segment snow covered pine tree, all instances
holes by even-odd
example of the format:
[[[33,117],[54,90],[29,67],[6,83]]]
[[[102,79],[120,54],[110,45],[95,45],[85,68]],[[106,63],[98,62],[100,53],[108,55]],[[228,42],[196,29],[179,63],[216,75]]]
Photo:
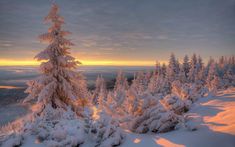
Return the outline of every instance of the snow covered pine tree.
[[[45,22],[48,22],[52,24],[47,33],[40,35],[39,37],[42,41],[49,42],[49,46],[44,50],[34,57],[39,61],[43,61],[40,66],[40,70],[42,73],[42,75],[36,79],[28,83],[29,86],[26,91],[29,95],[25,100],[25,102],[37,98],[38,102],[38,105],[40,105],[39,112],[42,112],[48,104],[54,108],[62,108],[67,109],[68,104],[73,107],[72,101],[76,100],[77,98],[84,99],[86,94],[86,83],[82,75],[74,70],[79,62],[74,60],[76,59],[71,56],[68,48],[74,44],[67,39],[63,37],[71,33],[67,31],[65,31],[61,28],[64,23],[64,19],[58,13],[59,7],[55,4],[53,4],[51,9],[49,13],[45,18]]]
[[[55,146],[59,147],[66,146],[72,147],[73,146],[78,146],[83,143],[85,140],[84,124],[81,118],[77,117],[83,112],[76,112],[77,108],[76,103],[77,99],[86,99],[87,90],[86,87],[86,83],[82,75],[78,73],[74,70],[79,62],[75,61],[75,58],[72,57],[69,52],[69,47],[73,45],[69,40],[63,37],[71,33],[63,30],[61,27],[65,20],[58,14],[59,7],[55,4],[53,4],[49,13],[45,18],[45,22],[49,22],[53,25],[48,29],[48,33],[42,34],[39,38],[43,41],[49,42],[49,46],[35,57],[38,61],[42,61],[40,68],[42,75],[34,80],[28,82],[28,87],[25,92],[30,94],[28,96],[24,102],[30,101],[37,98],[36,106],[32,107],[33,113],[31,114],[22,121],[21,129],[8,138],[3,145],[7,147],[24,145],[25,141],[35,139],[32,142],[39,144],[43,144],[43,146]]]

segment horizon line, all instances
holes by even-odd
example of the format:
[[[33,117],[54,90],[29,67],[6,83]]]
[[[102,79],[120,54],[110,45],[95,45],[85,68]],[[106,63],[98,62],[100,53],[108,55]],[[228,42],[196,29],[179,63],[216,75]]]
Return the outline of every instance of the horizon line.
[[[83,64],[78,64],[78,66],[155,66],[156,62],[157,61],[125,61],[111,60],[107,61],[101,60],[103,61],[99,60],[95,61],[91,60],[84,61],[80,60],[80,62]],[[44,61],[28,60],[16,60],[4,59],[0,59],[0,65],[1,67],[18,66],[38,66]],[[165,61],[160,61],[160,63],[165,63]]]

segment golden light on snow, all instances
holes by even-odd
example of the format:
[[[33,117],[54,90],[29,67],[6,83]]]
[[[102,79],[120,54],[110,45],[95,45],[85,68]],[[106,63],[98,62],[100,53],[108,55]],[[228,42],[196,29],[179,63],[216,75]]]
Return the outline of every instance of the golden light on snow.
[[[133,142],[137,144],[141,142],[141,139],[137,138],[136,139],[135,138]]]
[[[39,110],[40,109],[40,105],[36,104],[35,104],[33,105],[32,105],[31,109],[30,107],[31,111],[33,111],[34,112]]]
[[[227,133],[233,135],[235,135],[235,119],[234,115],[230,115],[235,113],[234,101],[226,101],[226,99],[234,99],[235,92],[229,93],[231,94],[221,93],[221,97],[217,97],[217,99],[208,101],[209,102],[203,103],[201,104],[204,106],[213,107],[216,109],[218,109],[218,113],[217,113],[214,115],[205,116],[203,117],[203,121],[206,123],[204,124],[210,128],[208,129],[210,129],[217,132]],[[232,91],[235,91],[235,87],[234,90]]]
[[[38,138],[35,140],[35,144],[40,144],[41,143],[39,139]]]
[[[94,120],[98,120],[100,118],[99,113],[100,111],[96,108],[98,107],[94,106],[92,108],[93,112],[92,117]]]
[[[155,140],[156,144],[157,144],[163,147],[186,147],[184,145],[173,143],[175,142],[171,142],[171,141],[161,137],[160,137]]]

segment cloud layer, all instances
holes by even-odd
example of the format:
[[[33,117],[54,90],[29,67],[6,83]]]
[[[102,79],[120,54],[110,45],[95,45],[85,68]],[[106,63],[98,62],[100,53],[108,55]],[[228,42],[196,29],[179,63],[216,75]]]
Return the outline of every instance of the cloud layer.
[[[71,0],[58,0],[56,1],[61,7],[61,15],[65,16],[66,24],[65,28],[69,30],[73,33],[71,37],[72,41],[76,44],[73,49],[73,54],[77,57],[83,60],[119,60],[148,61],[157,59],[160,60],[167,60],[168,56],[173,51],[180,57],[187,53],[188,54],[197,53],[206,59],[210,56],[228,55],[235,54],[235,17],[235,0],[186,0],[163,0],[148,0],[144,1],[140,0]],[[50,2],[47,0],[34,1],[30,0],[0,0],[0,58],[5,59],[32,59],[34,55],[46,46],[37,41],[37,36],[46,31],[48,26],[43,24],[42,19],[47,13],[50,7]]]

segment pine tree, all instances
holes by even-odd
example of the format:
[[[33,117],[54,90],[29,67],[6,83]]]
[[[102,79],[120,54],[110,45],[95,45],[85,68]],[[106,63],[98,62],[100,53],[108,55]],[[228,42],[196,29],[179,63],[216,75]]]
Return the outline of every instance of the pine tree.
[[[86,82],[80,73],[75,72],[78,62],[70,55],[69,48],[73,45],[69,40],[64,37],[70,33],[62,29],[62,25],[64,24],[64,19],[58,13],[59,7],[54,3],[49,13],[45,18],[45,21],[50,23],[53,25],[48,29],[48,33],[39,36],[41,40],[49,43],[49,46],[44,50],[35,56],[38,61],[42,61],[40,68],[42,75],[34,80],[28,82],[29,87],[25,90],[29,94],[24,103],[33,99],[37,99],[36,106],[32,107],[33,112],[31,113],[21,121],[20,129],[17,133],[20,137],[19,144],[9,145],[7,146],[21,146],[24,142],[30,138],[35,138],[43,146],[79,146],[85,142],[84,133],[85,133],[83,121],[78,118],[78,113],[83,113],[77,111],[76,101],[82,99],[86,100],[87,96]],[[9,138],[14,138],[13,136],[9,136]]]
[[[175,79],[176,78],[177,78],[179,71],[179,63],[177,59],[176,61],[175,55],[172,53],[170,57],[168,66],[167,71],[167,77],[170,81],[174,81]]]
[[[156,61],[155,68],[155,74],[157,75],[161,74],[161,67],[160,62]]]
[[[153,73],[152,71],[147,71],[144,76],[145,76],[144,79],[144,83],[145,81],[144,85],[147,86],[150,81],[151,77],[152,77]]]
[[[211,63],[209,67],[208,76],[207,74],[206,84],[209,90],[212,94],[215,94],[216,93],[218,88],[220,85],[220,80],[218,76],[218,74],[216,68],[216,63]]]
[[[111,116],[124,116],[125,105],[124,107],[123,103],[125,102],[126,96],[126,91],[128,90],[129,86],[127,80],[124,75],[122,71],[119,71],[117,76],[116,79],[115,85],[113,91],[109,91],[107,95],[107,99],[106,101],[102,101],[102,103],[100,103],[105,112]],[[120,119],[122,119],[121,117]]]
[[[137,94],[142,94],[147,88],[148,87],[148,83],[143,72],[141,71],[139,72],[138,72],[132,82],[132,88],[137,89],[135,90],[139,93]]]
[[[201,57],[202,56],[198,56],[197,63],[197,70],[200,71],[203,67],[203,61]]]
[[[64,24],[64,19],[58,14],[59,10],[58,6],[55,4],[53,4],[49,13],[45,18],[45,22],[52,24],[48,31],[48,32],[39,36],[41,40],[49,43],[49,46],[34,57],[39,61],[42,61],[40,68],[42,75],[34,80],[28,82],[28,87],[26,91],[29,95],[25,100],[25,102],[33,99],[37,98],[38,104],[40,108],[37,108],[39,112],[43,111],[47,104],[54,108],[62,108],[66,109],[68,105],[73,106],[75,99],[86,99],[87,90],[86,87],[86,83],[81,73],[76,72],[75,69],[79,63],[75,58],[71,56],[69,51],[71,46],[74,44],[64,37],[71,33],[62,29],[62,25]]]
[[[99,101],[103,101],[107,95],[107,91],[105,82],[102,76],[103,75],[99,76],[98,76],[96,80],[96,87],[92,97],[93,104],[98,104]]]
[[[158,75],[153,75],[151,78],[149,83],[148,84],[148,91],[153,95],[155,95],[160,94],[164,96],[165,95],[170,93],[170,83],[166,77],[165,79],[163,74],[159,74],[161,75],[156,76]]]
[[[231,64],[230,66],[229,64],[223,76],[223,84],[224,88],[227,88],[231,86],[235,86],[235,75],[233,73]]]
[[[220,83],[221,81],[219,77],[220,76],[215,75],[214,74],[213,79],[210,83],[209,87],[209,91],[212,92],[210,93],[215,95],[220,87]]]
[[[206,75],[208,75],[209,69],[212,63],[213,65],[215,62],[215,60],[211,57],[210,57],[206,66],[205,71]]]
[[[187,78],[187,73],[186,73],[184,68],[182,64],[180,67],[179,75],[178,76],[178,80],[180,80],[182,82],[186,83],[188,81]]]
[[[185,55],[183,60],[183,64],[182,67],[186,78],[188,78],[188,74],[190,69],[189,60],[188,56],[186,55]]]
[[[163,63],[161,69],[162,74],[165,79],[167,73],[165,72],[167,72],[167,68],[165,63]]]
[[[158,88],[157,82],[157,78],[160,77],[156,74],[152,75],[152,76],[149,83],[148,84],[148,90],[153,96],[156,92],[157,94],[157,86]]]
[[[117,75],[116,80],[114,87],[114,91],[120,89],[125,88],[123,89],[127,90],[129,86],[128,83],[128,82],[123,72],[121,71],[119,71]]]
[[[189,77],[190,82],[192,82],[192,84],[195,80],[195,76],[196,76],[198,71],[197,66],[197,59],[196,54],[193,54],[193,55],[190,61],[190,68],[188,77]]]
[[[225,64],[225,60],[224,56],[221,56],[219,60],[219,64],[218,62],[220,68],[224,68]]]

